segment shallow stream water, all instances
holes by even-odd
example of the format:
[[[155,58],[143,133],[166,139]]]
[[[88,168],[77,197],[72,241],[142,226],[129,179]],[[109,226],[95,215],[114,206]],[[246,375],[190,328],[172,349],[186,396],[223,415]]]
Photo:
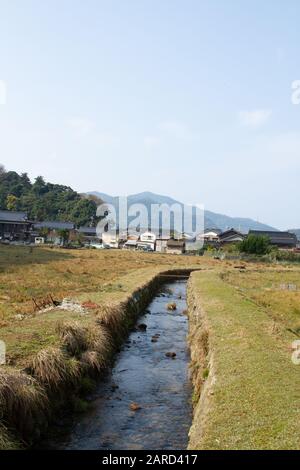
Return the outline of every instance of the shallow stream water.
[[[112,370],[98,385],[92,397],[90,409],[82,415],[76,418],[68,433],[55,442],[51,442],[50,448],[63,449],[94,449],[101,450],[120,449],[124,450],[143,449],[151,450],[186,449],[188,441],[188,432],[192,421],[191,386],[188,376],[189,355],[186,339],[188,328],[188,320],[185,314],[186,304],[186,280],[178,280],[165,284],[138,320],[136,330],[132,332],[117,356]],[[176,302],[176,310],[171,311],[167,310],[167,303]],[[146,331],[142,331],[137,327],[142,324],[147,325]],[[131,408],[132,403],[138,405],[139,409],[134,412]],[[169,357],[165,353],[176,353],[175,358]]]

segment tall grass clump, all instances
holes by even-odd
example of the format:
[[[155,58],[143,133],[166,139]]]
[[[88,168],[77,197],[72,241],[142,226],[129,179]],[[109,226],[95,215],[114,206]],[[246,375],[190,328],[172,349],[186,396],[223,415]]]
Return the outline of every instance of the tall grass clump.
[[[21,448],[20,444],[15,441],[9,434],[6,429],[1,423],[0,426],[0,450],[17,450]]]
[[[97,325],[93,330],[91,328],[88,332],[88,349],[82,353],[80,360],[82,365],[87,371],[94,372],[99,372],[103,369],[107,367],[110,361],[111,356],[114,349],[114,343],[112,337],[109,332],[105,327]]]
[[[28,435],[35,438],[39,433],[39,425],[43,425],[47,417],[48,401],[46,393],[36,380],[25,373],[14,369],[6,367],[0,370],[0,411],[2,420],[10,428],[15,429],[22,439],[26,440]]]
[[[62,341],[63,346],[68,353],[75,356],[80,354],[83,351],[87,350],[89,345],[88,342],[88,332],[85,327],[81,326],[79,322],[64,322],[57,325],[57,331]]]
[[[51,389],[56,389],[69,381],[70,377],[70,368],[67,359],[67,357],[59,348],[49,347],[38,352],[32,359],[29,369],[34,378],[38,379],[38,382]],[[74,370],[71,374],[71,376],[74,375]]]
[[[111,335],[115,343],[120,344],[126,335],[128,331],[129,321],[126,304],[123,302],[120,304],[107,304],[103,306],[100,312],[97,317],[97,324],[105,328],[106,328]]]

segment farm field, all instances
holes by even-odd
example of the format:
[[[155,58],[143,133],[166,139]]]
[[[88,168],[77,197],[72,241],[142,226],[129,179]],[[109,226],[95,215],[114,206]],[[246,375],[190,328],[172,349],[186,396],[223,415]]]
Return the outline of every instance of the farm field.
[[[57,321],[68,319],[75,319],[81,322],[89,322],[97,312],[97,305],[120,301],[133,292],[137,286],[141,285],[154,274],[164,270],[179,267],[211,267],[216,263],[212,260],[195,257],[149,254],[116,250],[66,250],[62,249],[15,247],[0,247],[0,338],[6,342],[7,350],[7,362],[11,365],[25,366],[28,358],[43,347],[56,344],[60,341],[56,333]],[[61,301],[65,298],[70,298],[82,303],[92,304],[91,315],[82,315],[69,311],[52,309],[48,311],[42,307],[50,301],[49,294],[56,301]]]
[[[170,269],[183,268],[200,270],[191,274],[188,293],[190,325],[191,370],[194,384],[194,415],[189,447],[193,449],[214,449],[299,448],[300,368],[291,361],[293,341],[300,339],[300,268],[296,265],[250,263],[214,260],[208,257],[200,257],[139,253],[117,250],[73,250],[1,246],[0,251],[0,339],[5,342],[7,350],[7,364],[0,369],[0,399],[5,401],[12,411],[10,427],[14,427],[14,419],[26,419],[35,423],[35,411],[31,411],[34,402],[40,410],[47,403],[44,392],[52,381],[55,385],[55,395],[60,390],[61,369],[67,378],[75,376],[87,357],[97,371],[107,363],[107,352],[112,349],[105,329],[95,321],[100,318],[116,332],[122,322],[127,321],[122,310],[125,303],[138,288],[145,289],[157,274]],[[1,425],[0,430],[0,448],[19,447],[19,442]],[[30,394],[24,392],[24,376],[32,372],[37,382],[25,382]],[[94,355],[98,333],[104,343],[97,350],[97,362]],[[63,309],[57,304],[69,298]],[[61,356],[67,343],[68,355]]]

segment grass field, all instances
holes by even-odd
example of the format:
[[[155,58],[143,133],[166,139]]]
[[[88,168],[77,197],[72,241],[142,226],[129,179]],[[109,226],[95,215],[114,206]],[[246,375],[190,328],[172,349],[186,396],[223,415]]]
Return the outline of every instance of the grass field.
[[[87,363],[98,371],[107,362],[106,355],[112,349],[110,336],[127,320],[124,314],[125,303],[137,289],[145,287],[159,272],[179,268],[202,268],[199,272],[193,273],[190,282],[191,368],[194,378],[194,398],[195,412],[190,437],[190,448],[212,449],[299,448],[300,368],[291,362],[291,343],[300,337],[300,270],[297,266],[243,263],[244,268],[234,261],[221,261],[208,258],[131,252],[116,250],[73,250],[0,246],[0,340],[5,341],[7,348],[7,366],[0,366],[0,419],[7,409],[9,419],[0,425],[0,449],[19,446],[9,431],[23,421],[34,426],[41,419],[40,411],[48,407],[48,376],[57,387],[55,397],[63,379],[73,380]],[[36,308],[49,298],[49,294],[57,302],[69,297],[85,308],[84,312],[55,308],[47,310]],[[28,431],[20,429],[22,435]]]
[[[51,294],[54,299],[60,301],[68,296],[80,302],[89,302],[101,305],[107,303],[120,301],[133,291],[135,287],[141,284],[154,273],[167,269],[178,267],[203,266],[213,266],[215,262],[197,257],[175,256],[160,254],[135,253],[117,250],[74,250],[52,249],[44,247],[32,248],[0,246],[0,338],[6,342],[8,363],[15,366],[25,366],[28,358],[42,348],[49,345],[55,345],[60,341],[56,331],[57,323],[62,319],[71,318],[84,323],[90,321],[91,315],[83,316],[72,312],[53,309],[49,312],[41,313],[37,312],[35,302],[39,305]],[[92,309],[92,317],[97,313],[97,309]]]
[[[199,318],[194,317],[192,332],[197,339],[197,328],[205,328],[208,334],[207,361],[202,387],[205,397],[202,396],[197,407],[193,426],[191,432],[191,448],[210,449],[300,449],[300,418],[300,366],[293,364],[291,358],[293,341],[298,338],[300,316],[299,311],[299,291],[285,291],[285,285],[290,284],[300,289],[300,272],[298,268],[273,268],[257,269],[253,268],[238,272],[230,270],[196,273],[192,275],[192,288],[198,307]]]

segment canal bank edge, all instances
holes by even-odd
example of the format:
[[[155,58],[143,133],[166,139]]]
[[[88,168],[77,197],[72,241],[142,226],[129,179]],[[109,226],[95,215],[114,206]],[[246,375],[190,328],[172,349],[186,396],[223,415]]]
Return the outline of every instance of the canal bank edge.
[[[200,273],[192,273],[188,282],[189,340],[191,355],[191,371],[194,388],[194,414],[189,436],[189,450],[253,450],[266,449],[286,450],[299,449],[300,424],[299,419],[300,391],[300,381],[299,366],[292,363],[290,346],[293,336],[289,330],[284,328],[274,330],[274,319],[268,310],[253,301],[226,281],[222,272],[204,270]]]
[[[189,442],[188,449],[193,450],[200,448],[202,439],[205,433],[211,401],[215,379],[213,357],[213,353],[209,345],[210,337],[210,325],[206,314],[201,304],[201,297],[197,294],[194,274],[192,273],[189,279],[187,287],[187,301],[188,307],[189,329],[188,343],[190,348],[191,361],[190,366],[190,371],[193,388],[193,396],[192,398],[194,411],[192,424],[189,434]]]

